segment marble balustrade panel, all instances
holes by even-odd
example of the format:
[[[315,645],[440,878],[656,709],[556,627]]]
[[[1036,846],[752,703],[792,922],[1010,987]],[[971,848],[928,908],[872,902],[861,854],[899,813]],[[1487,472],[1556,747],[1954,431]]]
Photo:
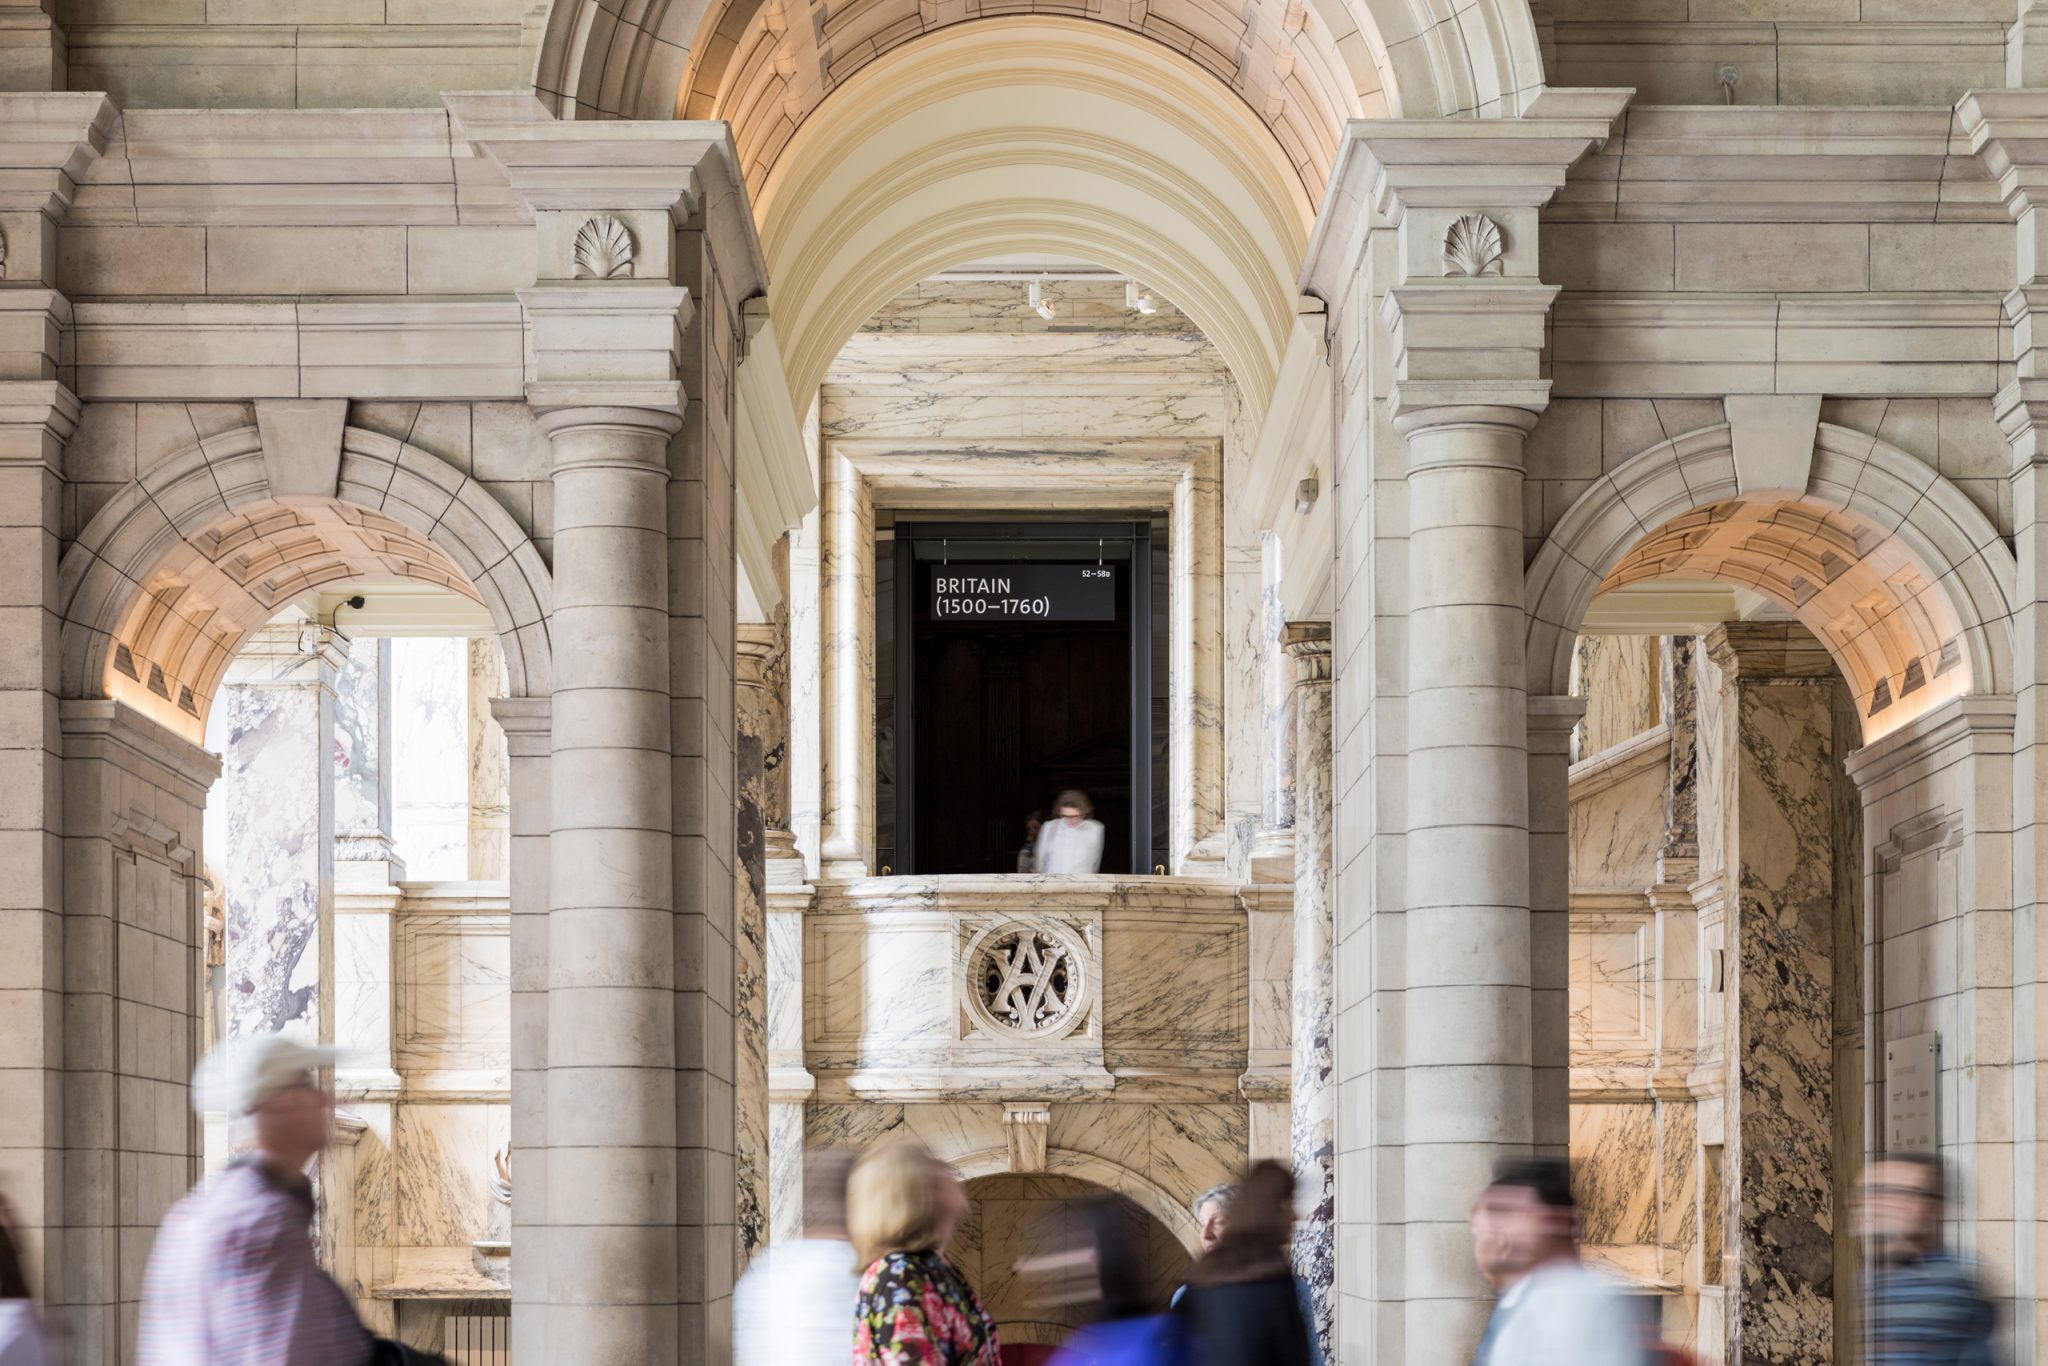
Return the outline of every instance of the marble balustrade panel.
[[[401,1071],[464,1070],[502,1070],[510,1066],[510,918],[500,895],[483,903],[492,909],[443,915],[404,907],[397,921],[395,953],[396,1053]]]
[[[1634,769],[1601,784],[1598,792],[1586,792],[1588,784],[1574,783],[1569,822],[1569,846],[1574,889],[1611,888],[1639,891],[1657,880],[1657,857],[1665,841],[1665,795],[1668,784],[1668,747],[1660,746],[1646,753]]]

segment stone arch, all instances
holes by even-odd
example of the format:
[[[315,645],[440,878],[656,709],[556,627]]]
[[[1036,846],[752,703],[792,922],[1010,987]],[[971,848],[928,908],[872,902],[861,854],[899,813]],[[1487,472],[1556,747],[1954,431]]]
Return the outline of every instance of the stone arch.
[[[1792,612],[1829,647],[1856,694],[1866,742],[1962,693],[2009,693],[2014,687],[2013,605],[2018,566],[1989,518],[1929,465],[1867,434],[1821,422],[1803,491],[1744,487],[1727,423],[1695,430],[1648,449],[1598,479],[1561,518],[1532,560],[1526,576],[1528,686],[1532,696],[1567,693],[1574,640],[1595,595],[1616,583],[1659,576],[1659,569],[1734,550],[1718,577],[1750,586]]]
[[[1163,1225],[1193,1256],[1200,1252],[1199,1228],[1186,1203],[1200,1192],[1188,1191],[1183,1198],[1172,1193],[1149,1178],[1107,1158],[1076,1149],[1049,1147],[1046,1154],[1046,1172],[1071,1176],[1126,1197]],[[964,1180],[1011,1173],[1008,1148],[992,1147],[954,1153],[935,1150],[935,1155],[952,1164]]]
[[[1249,81],[1260,94],[1277,91],[1296,75],[1302,57],[1329,68],[1321,83],[1336,90],[1348,84],[1353,103],[1377,90],[1389,115],[1414,118],[1519,114],[1543,83],[1543,66],[1537,29],[1529,0],[1480,0],[1454,7],[1439,0],[1305,0],[1301,5],[1281,5],[1265,24],[1299,32],[1312,12],[1328,36],[1305,53],[1297,46],[1276,44]],[[554,0],[540,38],[534,88],[561,116],[654,119],[706,116],[694,102],[726,87],[730,65],[748,60],[742,44],[763,6],[756,0],[658,0],[625,10],[604,0]],[[1231,48],[1214,40],[1216,19],[1196,6],[1154,2],[1144,10],[1149,41],[1190,53],[1203,44],[1223,54]],[[914,5],[900,15],[874,13],[840,40],[855,62],[864,62],[926,23]],[[806,78],[827,89],[851,73],[835,66]],[[1339,118],[1369,111],[1355,108],[1338,112]],[[1086,13],[1082,7],[1067,5],[1061,13]],[[836,14],[827,27],[846,23]]]
[[[1218,347],[1245,395],[1254,426],[1269,399],[1295,318],[1298,272],[1314,208],[1265,128],[1202,71],[1150,41],[1085,21],[1032,18],[961,25],[926,36],[869,64],[827,98],[832,113],[802,125],[756,199],[792,399],[799,410],[847,339],[883,302],[920,278],[978,256],[1026,251],[1081,255],[1146,281],[1187,312]]]
[[[550,641],[551,575],[536,547],[501,504],[471,477],[427,451],[364,428],[344,427],[332,494],[291,496],[274,490],[258,427],[246,426],[204,439],[156,463],[107,502],[67,549],[59,568],[61,685],[66,698],[122,697],[195,739],[202,734],[206,704],[240,641],[296,596],[325,582],[374,573],[438,583],[483,602],[499,631],[512,696],[545,696],[551,689]]]

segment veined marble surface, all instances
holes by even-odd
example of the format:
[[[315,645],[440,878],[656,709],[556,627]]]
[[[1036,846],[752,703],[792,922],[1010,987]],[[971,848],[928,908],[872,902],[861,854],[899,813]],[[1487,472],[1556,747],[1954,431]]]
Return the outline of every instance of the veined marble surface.
[[[508,695],[508,685],[501,647],[493,637],[474,637],[467,642],[468,850],[468,877],[473,880],[504,880],[510,876],[510,759],[505,733],[490,711],[490,700]]]
[[[332,707],[331,686],[306,673],[325,666],[305,665],[285,681],[230,676],[220,695],[226,730],[222,784],[225,823],[226,1019],[230,1036],[290,1029],[316,1041],[322,1035],[320,925],[332,891],[332,799],[328,786]]]
[[[420,880],[463,880],[469,876],[470,766],[468,751],[468,682],[470,671],[466,641],[455,638],[402,638],[391,641],[394,743],[398,764],[394,777],[395,839],[409,878]]]

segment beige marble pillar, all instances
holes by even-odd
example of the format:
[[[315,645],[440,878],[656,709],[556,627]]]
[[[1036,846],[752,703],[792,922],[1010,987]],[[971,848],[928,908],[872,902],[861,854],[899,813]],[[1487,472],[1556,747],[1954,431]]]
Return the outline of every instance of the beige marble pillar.
[[[779,631],[774,624],[741,623],[737,630],[737,857],[735,1033],[735,1110],[738,1246],[740,1270],[770,1238],[770,1189],[767,963],[768,830],[776,804],[769,791],[780,782],[784,727],[782,702],[775,680],[782,651]]]
[[[546,1359],[550,1244],[546,1232],[548,1159],[548,1053],[552,706],[550,697],[499,698],[491,700],[492,714],[504,734],[508,754],[511,1064],[512,1228],[512,1348],[516,1360]]]
[[[1409,558],[1407,840],[1403,1085],[1408,1361],[1444,1366],[1464,1360],[1490,1303],[1472,1262],[1465,1216],[1498,1158],[1528,1152],[1538,1139],[1532,1100],[1530,848],[1522,561],[1522,452],[1541,400],[1522,406],[1459,405],[1399,411],[1395,424],[1408,443]]]
[[[1843,898],[1861,899],[1841,884],[1843,843],[1854,840],[1852,800],[1840,760],[1858,732],[1845,687],[1824,647],[1799,625],[1735,622],[1707,637],[1707,654],[1720,675],[1719,750],[1728,764],[1720,786],[1719,869],[1726,903],[1724,1021],[1728,1077],[1724,1092],[1723,1149],[1727,1353],[1730,1360],[1803,1366],[1831,1361],[1834,1342],[1835,1222],[1842,1214],[1837,1187],[1835,1029],[1837,981],[1837,938]]]
[[[875,688],[874,633],[874,514],[868,486],[851,459],[827,450],[822,516],[824,536],[819,574],[821,590],[818,637],[822,663],[823,796],[824,806],[819,863],[826,877],[860,877],[874,871]]]
[[[678,1317],[676,939],[671,776],[668,547],[669,441],[680,425],[675,414],[653,409],[592,407],[546,410],[539,421],[553,444],[555,504],[550,884],[548,961],[546,1198],[548,1301],[545,1360],[564,1364],[678,1359]]]
[[[1293,1163],[1301,1189],[1295,1251],[1296,1269],[1308,1288],[1313,1322],[1323,1361],[1334,1361],[1335,1203],[1334,1180],[1336,1105],[1334,1066],[1334,972],[1336,953],[1335,910],[1331,893],[1333,868],[1331,631],[1327,623],[1289,623],[1281,638],[1298,671],[1293,708],[1297,724],[1293,760],[1294,873],[1292,1003],[1293,1060],[1291,1086]]]

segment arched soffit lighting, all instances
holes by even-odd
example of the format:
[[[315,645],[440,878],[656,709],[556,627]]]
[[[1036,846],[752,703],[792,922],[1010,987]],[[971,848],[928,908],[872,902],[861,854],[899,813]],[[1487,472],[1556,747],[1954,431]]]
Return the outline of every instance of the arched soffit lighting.
[[[1748,587],[1792,614],[1826,645],[1854,692],[1866,743],[1962,694],[2011,692],[2013,683],[2012,603],[2018,568],[1996,529],[1969,499],[1927,465],[1865,434],[1822,423],[1806,492],[1740,490],[1728,425],[1700,429],[1653,447],[1602,477],[1568,510],[1532,561],[1527,575],[1529,684],[1533,692],[1565,693],[1574,638],[1594,598],[1606,590],[1658,579],[1712,579]]]
[[[1082,14],[1067,0],[1020,0],[1000,13],[1003,18],[1047,16],[1111,26],[1179,54],[1236,97],[1265,125],[1312,199],[1319,199],[1331,169],[1344,123],[1351,118],[1388,116],[1382,76],[1364,45],[1353,43],[1348,62],[1318,13],[1301,0],[1252,0],[1227,10],[1194,0],[1152,0],[1146,5],[1111,4]],[[869,64],[906,44],[947,28],[987,20],[972,7],[934,7],[911,0],[860,0],[831,12],[822,25],[791,24],[783,6],[739,0],[716,17],[720,29],[698,35],[680,116],[730,121],[748,184],[758,189],[797,130],[832,92]]]
[[[1541,52],[1528,0],[1256,0],[1245,9],[1258,36],[1241,51],[1227,41],[1238,22],[1193,0],[1151,0],[1090,17],[1135,28],[1160,45],[1187,55],[1201,51],[1219,78],[1265,113],[1272,100],[1341,104],[1347,92],[1359,115],[1417,117],[1516,115],[1543,85]],[[542,37],[535,73],[535,92],[561,116],[656,119],[702,116],[703,100],[717,102],[745,63],[780,59],[798,82],[816,82],[817,95],[792,90],[798,110],[806,111],[858,67],[928,29],[930,22],[904,0],[872,0],[826,16],[792,10],[796,0],[658,0],[622,7],[609,0],[553,0]],[[793,62],[782,33],[809,34],[800,41],[819,54],[806,68]],[[747,40],[755,30],[779,36],[769,58]],[[739,120],[729,108],[710,116]]]
[[[1182,57],[1107,25],[1029,17],[945,29],[875,61],[829,96],[820,117],[805,121],[755,198],[792,399],[800,411],[845,342],[882,304],[919,279],[963,261],[1003,254],[1056,253],[1089,259],[1142,280],[1178,304],[1219,348],[1256,418],[1263,415],[1296,311],[1296,278],[1314,208],[1277,143],[1241,102]]]

